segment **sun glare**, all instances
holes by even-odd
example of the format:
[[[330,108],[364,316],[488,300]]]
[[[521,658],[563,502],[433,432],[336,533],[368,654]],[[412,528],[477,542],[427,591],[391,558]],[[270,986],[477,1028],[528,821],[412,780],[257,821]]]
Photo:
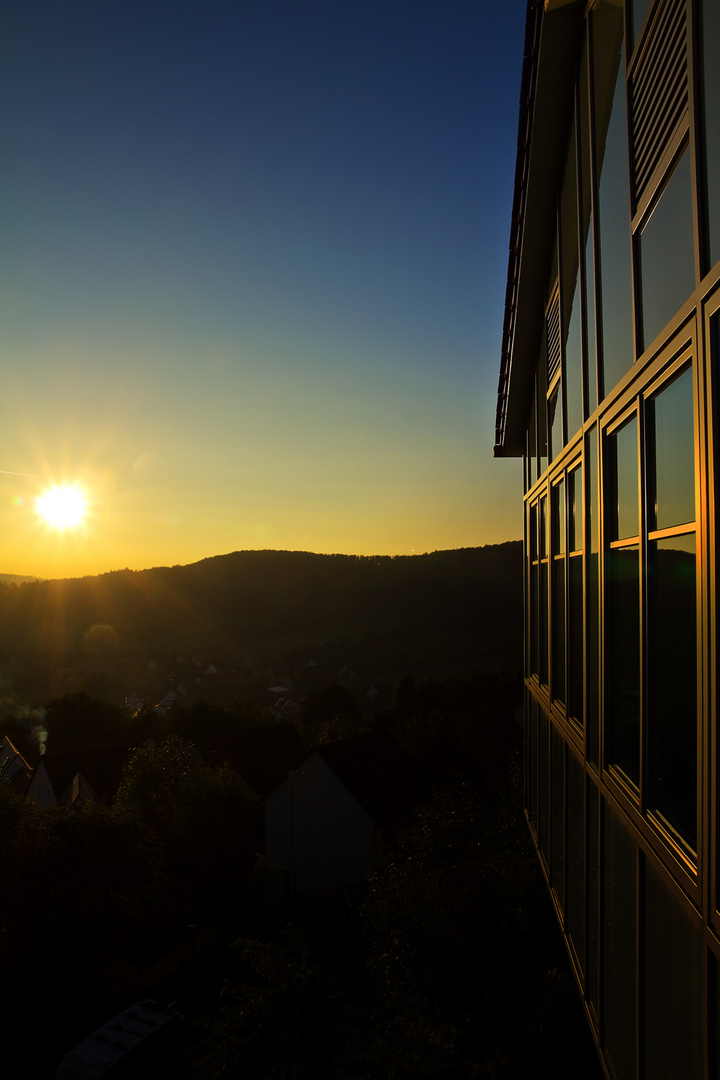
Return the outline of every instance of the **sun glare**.
[[[87,512],[88,507],[86,495],[78,485],[62,484],[50,488],[36,498],[35,507],[36,511],[40,517],[48,526],[61,531],[77,528],[82,522]]]

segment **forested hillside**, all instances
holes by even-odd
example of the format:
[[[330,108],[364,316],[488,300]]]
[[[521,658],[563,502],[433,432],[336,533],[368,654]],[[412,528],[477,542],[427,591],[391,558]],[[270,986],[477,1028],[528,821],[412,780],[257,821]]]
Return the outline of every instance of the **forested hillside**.
[[[305,663],[315,649],[339,647],[350,665],[382,663],[384,671],[450,669],[453,664],[496,655],[499,664],[516,661],[521,652],[522,562],[520,541],[505,544],[411,556],[362,557],[277,551],[248,551],[213,557],[194,564],[141,571],[124,570],[82,579],[38,581],[0,586],[0,664],[37,662],[110,670],[124,658],[158,659],[197,655],[233,666],[248,657],[254,660],[291,657],[290,665]]]

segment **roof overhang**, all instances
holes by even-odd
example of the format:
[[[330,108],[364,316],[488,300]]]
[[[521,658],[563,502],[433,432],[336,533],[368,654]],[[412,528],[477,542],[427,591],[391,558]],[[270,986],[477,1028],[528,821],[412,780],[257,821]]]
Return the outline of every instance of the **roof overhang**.
[[[528,0],[515,181],[498,396],[494,454],[498,457],[522,456],[525,448],[525,434],[542,331],[547,276],[555,238],[555,207],[563,168],[568,128],[571,116],[576,69],[586,6],[584,0],[546,0],[545,7],[537,0]]]

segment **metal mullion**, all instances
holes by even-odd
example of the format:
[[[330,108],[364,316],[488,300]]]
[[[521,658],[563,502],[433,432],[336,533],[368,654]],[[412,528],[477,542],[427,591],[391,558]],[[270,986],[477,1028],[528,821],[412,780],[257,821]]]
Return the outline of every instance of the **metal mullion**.
[[[608,545],[611,550],[622,549],[635,546],[640,547],[640,535],[636,535],[631,537],[627,537],[620,540],[612,541]]]
[[[648,541],[652,542],[665,539],[671,539],[676,536],[689,535],[697,532],[697,526],[696,521],[678,526],[673,526],[658,530],[648,531]]]

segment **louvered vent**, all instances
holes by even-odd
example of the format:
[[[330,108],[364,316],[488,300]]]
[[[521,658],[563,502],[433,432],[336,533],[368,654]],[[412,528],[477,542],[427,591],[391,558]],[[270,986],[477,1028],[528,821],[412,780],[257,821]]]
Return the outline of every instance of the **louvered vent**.
[[[561,354],[560,339],[560,322],[559,289],[556,290],[546,312],[545,322],[546,338],[547,372],[547,383],[549,390],[560,371]]]
[[[686,0],[668,0],[662,7],[644,54],[631,80],[630,93],[634,193],[636,206],[641,198],[652,175],[688,108],[687,32],[686,19]]]

